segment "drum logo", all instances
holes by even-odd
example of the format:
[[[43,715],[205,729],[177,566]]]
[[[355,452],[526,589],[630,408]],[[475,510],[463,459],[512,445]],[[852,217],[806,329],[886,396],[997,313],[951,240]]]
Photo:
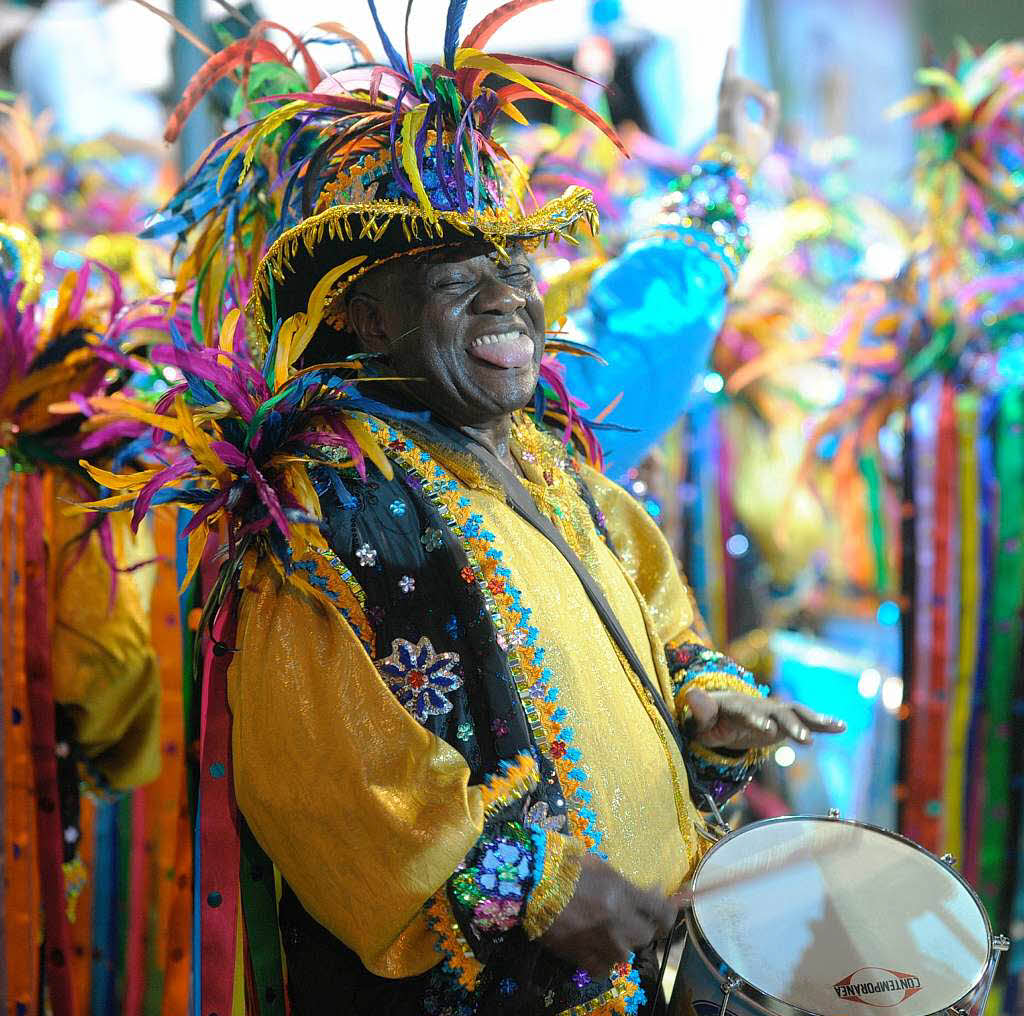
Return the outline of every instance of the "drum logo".
[[[905,1001],[922,989],[921,979],[913,974],[876,967],[862,967],[833,985],[838,998],[875,1007],[894,1007]]]

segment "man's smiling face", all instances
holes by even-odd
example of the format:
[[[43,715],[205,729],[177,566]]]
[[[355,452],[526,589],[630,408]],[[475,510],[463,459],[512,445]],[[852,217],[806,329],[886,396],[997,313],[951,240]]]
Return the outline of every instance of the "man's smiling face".
[[[402,258],[367,275],[349,301],[350,322],[367,351],[385,353],[395,374],[412,379],[406,386],[420,402],[455,425],[475,426],[488,423],[528,404],[537,385],[543,346],[544,324],[543,306],[528,258],[521,252],[514,252],[507,263],[480,246],[452,248],[433,253],[429,259]]]

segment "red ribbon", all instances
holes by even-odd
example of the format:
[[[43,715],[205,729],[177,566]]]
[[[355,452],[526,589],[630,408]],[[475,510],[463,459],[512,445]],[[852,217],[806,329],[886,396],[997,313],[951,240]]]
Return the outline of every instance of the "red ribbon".
[[[951,635],[950,628],[953,557],[953,526],[956,515],[957,481],[956,443],[953,385],[946,380],[941,388],[935,446],[933,551],[934,555],[932,602],[918,604],[918,610],[931,612],[929,657],[921,662],[921,672],[927,683],[924,696],[915,696],[909,721],[910,753],[907,782],[908,792],[906,833],[925,848],[937,853],[942,849],[943,818],[941,809],[945,770],[937,761],[945,758],[951,671]]]
[[[240,847],[230,756],[231,720],[227,699],[227,673],[234,644],[236,626],[234,594],[230,592],[213,625],[213,638],[204,651],[200,748],[199,832],[200,868],[201,1016],[228,1016],[232,1010],[235,963]]]

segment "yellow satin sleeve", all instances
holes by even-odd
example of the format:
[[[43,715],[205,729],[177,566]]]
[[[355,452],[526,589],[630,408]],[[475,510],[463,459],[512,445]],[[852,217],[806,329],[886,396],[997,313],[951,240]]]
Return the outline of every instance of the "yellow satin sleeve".
[[[79,537],[83,527],[83,516],[65,516],[66,501],[77,497],[58,482],[52,516],[51,552],[54,565],[54,613],[52,659],[55,700],[69,708],[74,722],[76,740],[85,755],[114,789],[127,789],[149,783],[159,775],[161,761],[160,742],[161,684],[150,637],[149,601],[156,564],[117,576],[113,602],[110,597],[111,574],[95,532],[88,537],[83,551]],[[155,557],[151,533],[143,526],[138,537],[130,532],[128,515],[110,515],[116,559],[122,567]]]
[[[682,641],[705,641],[699,634],[702,624],[695,609],[692,595],[682,575],[673,552],[664,535],[640,503],[621,487],[584,463],[581,467],[583,478],[605,518],[608,532],[615,550],[629,576],[642,596],[662,645]]]
[[[482,833],[485,807],[480,788],[468,786],[470,771],[461,754],[420,725],[394,698],[346,621],[297,582],[285,581],[267,567],[256,567],[242,596],[236,642],[238,650],[229,669],[228,689],[233,718],[233,762],[236,799],[256,837],[311,915],[357,954],[368,970],[385,977],[408,977],[433,967],[440,959],[422,907],[449,878]]]

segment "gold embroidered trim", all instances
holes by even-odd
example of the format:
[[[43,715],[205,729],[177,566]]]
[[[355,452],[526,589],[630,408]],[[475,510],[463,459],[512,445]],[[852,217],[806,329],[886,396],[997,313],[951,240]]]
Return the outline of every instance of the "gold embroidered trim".
[[[733,769],[745,767],[751,767],[761,764],[771,756],[772,751],[771,747],[755,748],[750,749],[742,756],[727,756],[716,752],[712,749],[697,742],[690,743],[690,752],[698,758],[714,765]]]
[[[755,686],[734,675],[725,673],[712,673],[700,675],[686,682],[677,694],[675,700],[677,712],[681,725],[690,717],[690,711],[685,699],[685,693],[694,687],[706,691],[727,691],[738,692],[753,697],[761,697],[761,694]]]
[[[428,213],[418,205],[396,200],[384,200],[334,206],[311,216],[282,234],[271,246],[257,267],[252,292],[246,306],[246,315],[252,325],[254,349],[258,357],[265,354],[272,323],[267,321],[263,305],[269,301],[271,278],[282,284],[301,245],[309,254],[326,239],[352,243],[364,240],[376,245],[396,222],[401,226],[407,246],[406,254],[420,241],[419,249],[446,244],[446,227],[470,237],[477,237],[491,242],[498,252],[506,255],[511,241],[523,242],[532,249],[553,235],[571,241],[570,233],[582,218],[594,233],[598,230],[598,212],[590,191],[575,186],[529,215],[515,215],[507,209],[474,211],[465,213],[455,210]],[[379,259],[365,263],[351,275],[339,280],[328,296],[328,304],[336,301],[355,278],[383,262]]]
[[[545,933],[568,904],[576,890],[582,871],[582,861],[585,850],[579,842],[558,833],[547,832],[542,876],[530,892],[523,918],[523,927],[529,939],[535,940]]]

